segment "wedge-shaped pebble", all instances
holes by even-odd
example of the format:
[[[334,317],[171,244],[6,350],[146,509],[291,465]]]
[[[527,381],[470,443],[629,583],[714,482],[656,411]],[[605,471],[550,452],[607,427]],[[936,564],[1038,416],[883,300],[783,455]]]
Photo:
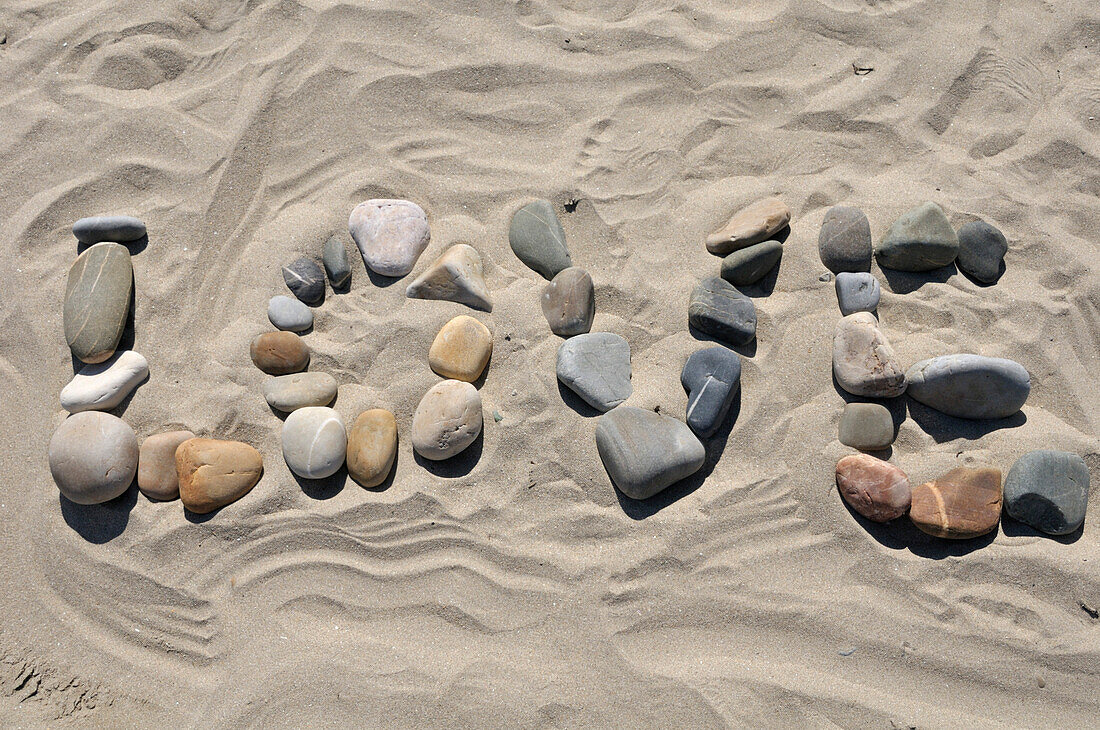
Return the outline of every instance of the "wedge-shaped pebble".
[[[115,351],[127,321],[133,284],[133,272],[129,250],[117,243],[98,243],[85,250],[75,261],[69,271],[64,300],[64,329],[67,342],[74,356],[83,362],[92,364],[106,361]]]
[[[259,481],[263,472],[263,460],[259,451],[244,442],[201,438],[193,438],[185,441],[176,448],[175,456],[181,501],[189,511],[199,514],[208,513],[234,502],[246,495]]]
[[[789,207],[777,198],[768,198],[756,202],[744,208],[737,213],[721,228],[708,236],[706,240],[707,249],[713,254],[724,255],[768,239],[787,226],[791,216]]]
[[[477,251],[471,245],[459,243],[449,248],[409,285],[406,290],[406,297],[413,298],[453,301],[486,311],[492,311],[492,304],[489,292],[484,280],[482,261]]]
[[[135,351],[126,350],[117,352],[109,359],[101,363],[85,365],[61,391],[60,398],[62,407],[71,413],[90,410],[108,411],[116,407],[149,375],[149,368],[146,358]]]
[[[139,450],[136,435],[130,426],[115,416],[97,411],[88,411],[75,414],[63,421],[51,438],[48,449],[50,471],[61,493],[69,500],[77,504],[98,504],[118,497],[129,488],[137,471]]]
[[[343,241],[336,236],[332,236],[325,243],[323,249],[323,264],[333,289],[344,289],[351,285],[351,271],[346,248]]]
[[[1019,411],[1030,394],[1030,375],[1022,365],[1011,360],[968,354],[954,354],[924,360],[911,366],[906,375],[909,385],[908,393],[913,399],[945,414],[965,419],[993,419],[1009,417]]]
[[[196,437],[193,432],[185,430],[157,434],[147,437],[140,445],[137,479],[139,490],[148,497],[155,500],[172,500],[179,497],[179,483],[175,457],[176,450],[181,443]]]
[[[879,267],[903,271],[916,272],[930,271],[947,265],[954,261],[959,252],[959,243],[956,233],[940,206],[934,203],[926,202],[904,214],[892,224],[875,252]]]
[[[621,406],[600,417],[596,427],[596,442],[599,455],[614,485],[627,496],[636,499],[647,499],[699,470],[705,461],[705,448],[688,426],[674,418],[631,406]]]
[[[509,230],[509,240],[512,250],[523,263],[547,279],[551,279],[561,271],[571,266],[571,259],[566,243],[564,231],[549,201],[540,199],[523,206],[513,216]]]
[[[689,301],[688,316],[689,325],[726,343],[735,346],[745,345],[755,339],[757,323],[755,307],[751,299],[740,292],[731,284],[720,278],[714,277],[703,281],[694,288]]]
[[[578,335],[563,342],[558,351],[556,370],[558,379],[592,407],[602,412],[610,410],[629,398],[632,393],[629,343],[622,337],[614,333],[597,332]]]

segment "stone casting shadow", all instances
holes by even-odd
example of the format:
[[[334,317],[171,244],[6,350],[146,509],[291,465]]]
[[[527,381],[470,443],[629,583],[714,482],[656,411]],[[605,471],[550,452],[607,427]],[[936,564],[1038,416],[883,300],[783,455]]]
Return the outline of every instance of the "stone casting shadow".
[[[879,267],[880,271],[889,284],[890,291],[895,294],[908,294],[917,290],[927,283],[944,283],[959,271],[953,262],[943,267],[925,272],[908,272]]]
[[[126,322],[118,343],[115,349],[115,353],[125,350],[133,350],[135,342],[135,310],[136,294],[135,287],[132,282],[131,287],[129,304],[126,318]],[[71,361],[74,375],[87,364],[80,360],[74,355],[71,354]]]
[[[338,471],[329,477],[318,479],[307,479],[290,472],[302,491],[309,497],[316,500],[328,500],[341,493],[349,478],[346,465],[342,465]]]
[[[440,461],[434,461],[423,457],[414,451],[414,461],[433,475],[444,478],[457,478],[468,475],[477,464],[480,459],[483,449],[484,427],[472,444],[460,453],[448,459]]]
[[[567,406],[583,417],[588,418],[596,417],[602,415],[602,412],[592,407],[559,380],[557,380],[557,384],[560,397]]]
[[[1002,515],[1001,525],[1004,535],[1012,537],[1022,536],[1027,537],[1038,537],[1068,545],[1077,542],[1083,534],[1084,528],[1083,524],[1074,531],[1065,535],[1052,535],[1038,530],[1025,523],[1018,521],[1011,517],[1005,511]]]
[[[1020,411],[1006,418],[982,420],[974,420],[958,418],[944,414],[920,403],[912,398],[906,397],[909,414],[922,430],[929,435],[939,444],[961,438],[973,441],[998,430],[1023,426],[1027,421],[1026,415]]]
[[[904,515],[886,523],[875,522],[867,519],[854,510],[837,492],[834,496],[841,501],[852,516],[872,538],[885,547],[894,550],[907,549],[917,556],[938,560],[948,557],[956,557],[968,554],[989,545],[998,534],[996,529],[980,537],[962,540],[954,540],[934,537],[921,531]]]
[[[122,495],[105,503],[93,505],[82,505],[72,502],[59,492],[59,500],[62,515],[66,523],[84,539],[90,543],[103,544],[121,535],[128,523],[129,515],[137,501],[138,492],[135,481]]]
[[[244,495],[233,502],[206,513],[195,513],[185,507],[184,509],[185,519],[194,524],[200,524],[205,523],[211,520],[227,507],[231,506],[252,493],[250,489],[249,493]],[[259,479],[253,489],[259,486],[260,482],[266,474],[266,468],[262,468]]]
[[[960,269],[959,270],[967,279],[980,288],[988,288],[997,284],[1006,271],[1006,266],[1004,261],[1002,260],[995,278],[993,282],[984,282],[975,278],[964,270]]]
[[[132,256],[144,251],[148,245],[148,236],[147,234],[133,241],[125,242],[117,242],[121,245],[125,246],[129,251]],[[96,244],[90,243],[86,243],[78,241],[78,247],[77,249],[78,255],[82,253],[90,247]]]
[[[352,476],[351,481],[365,491],[379,493],[383,492],[390,488],[394,483],[398,467],[398,463],[400,458],[400,450],[395,453],[393,463],[385,479],[378,485],[371,487],[365,487],[357,482]]]
[[[777,282],[780,270],[783,264],[783,258],[782,255],[774,267],[758,281],[752,284],[739,286],[735,286],[741,293],[750,298],[764,298],[768,296],[773,292]]]
[[[391,286],[399,282],[403,277],[391,277],[378,274],[368,267],[365,267],[369,279],[375,287],[385,288]]]
[[[757,338],[755,337],[747,343],[743,345],[733,345],[700,330],[689,323],[688,329],[691,336],[698,341],[711,343],[725,347],[734,351],[746,358],[751,358],[755,356],[757,349]]]

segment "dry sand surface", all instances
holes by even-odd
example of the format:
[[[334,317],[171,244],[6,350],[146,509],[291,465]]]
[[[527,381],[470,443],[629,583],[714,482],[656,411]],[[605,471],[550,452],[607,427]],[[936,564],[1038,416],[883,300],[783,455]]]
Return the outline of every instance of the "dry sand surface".
[[[955,351],[1013,358],[1030,370],[1034,389],[1021,417],[991,424],[961,422],[912,406],[890,457],[919,484],[957,465],[1008,466],[1030,448],[1079,452],[1100,484],[1100,278],[1100,7],[1094,1],[814,0],[356,0],[199,0],[116,2],[9,0],[0,5],[0,214],[3,224],[0,360],[4,432],[0,476],[0,717],[4,726],[317,727],[758,727],[1088,727],[1100,711],[1100,507],[1094,505],[1082,533],[1056,541],[1007,521],[989,538],[946,544],[900,523],[880,527],[853,517],[833,485],[842,399],[830,377],[831,336],[840,312],[816,250],[818,229],[830,205],[858,205],[869,215],[876,243],[897,216],[926,199],[941,203],[956,226],[981,216],[1008,235],[1007,272],[996,286],[980,287],[953,269],[920,276],[883,272],[882,323],[904,364]],[[596,455],[593,414],[558,387],[554,367],[558,343],[539,310],[543,280],[516,259],[506,241],[511,213],[536,196],[553,200],[574,258],[597,283],[596,329],[623,334],[632,345],[634,394],[627,403],[683,418],[682,362],[701,345],[686,329],[687,298],[696,281],[719,270],[703,239],[740,206],[774,193],[792,207],[792,229],[777,277],[757,289],[758,343],[745,351],[739,414],[711,443],[703,472],[645,504],[618,497]],[[179,502],[153,503],[135,491],[103,507],[62,503],[47,468],[46,443],[64,416],[57,395],[74,371],[62,332],[63,282],[78,248],[69,228],[82,215],[133,214],[148,222],[149,245],[134,252],[136,317],[127,341],[148,358],[152,376],[118,412],[142,436],[175,428],[250,442],[263,452],[267,473],[249,496],[211,516],[187,517]],[[344,420],[371,406],[395,412],[401,439],[393,483],[365,491],[345,475],[316,484],[294,479],[280,456],[280,420],[265,404],[247,345],[265,329],[267,298],[285,291],[279,267],[340,233],[354,204],[371,197],[410,198],[428,211],[433,239],[410,278],[373,283],[356,255],[352,288],[317,308],[311,369],[335,374]],[[485,435],[453,463],[419,462],[407,442],[412,410],[435,381],[426,354],[438,327],[458,313],[474,313],[494,330],[495,349],[483,393]],[[447,246],[463,240],[481,251],[495,307],[489,315],[446,302],[405,299],[404,286]]]

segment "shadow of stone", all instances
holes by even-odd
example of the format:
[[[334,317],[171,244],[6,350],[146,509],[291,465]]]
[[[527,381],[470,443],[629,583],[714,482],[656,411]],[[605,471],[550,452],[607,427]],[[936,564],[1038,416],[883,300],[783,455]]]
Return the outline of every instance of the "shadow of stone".
[[[557,380],[557,384],[560,397],[567,406],[583,417],[588,418],[602,416],[602,412],[592,407],[559,380]]]
[[[755,356],[757,349],[757,340],[755,337],[747,343],[740,345],[733,345],[727,341],[718,338],[695,327],[689,323],[688,330],[692,337],[698,341],[703,342],[708,342],[728,348],[747,358],[751,358]]]
[[[1083,524],[1072,532],[1064,535],[1054,535],[1040,531],[1027,524],[1012,518],[1006,511],[1002,515],[1002,530],[1006,536],[1015,536],[1038,537],[1043,538],[1064,544],[1072,544],[1076,542],[1082,537],[1084,529]]]
[[[783,264],[782,254],[775,266],[759,280],[753,284],[738,286],[735,287],[744,295],[751,298],[763,298],[769,296],[774,290],[776,285],[780,270]]]
[[[885,523],[871,521],[859,514],[836,491],[836,497],[845,507],[856,522],[877,542],[885,547],[895,550],[907,549],[916,556],[937,560],[949,557],[959,557],[988,546],[996,538],[998,530],[994,529],[985,535],[965,540],[954,540],[938,538],[921,531],[905,515]]]
[[[907,396],[908,413],[921,429],[938,443],[942,443],[960,438],[975,440],[995,431],[1023,426],[1027,421],[1026,415],[1021,411],[1003,419],[974,420],[958,418],[944,414],[920,403],[912,398]]]
[[[960,268],[959,270],[966,278],[977,286],[983,288],[988,288],[996,285],[1003,276],[1006,271],[1006,266],[1003,258],[999,266],[998,272],[995,278],[992,282],[986,282],[976,279],[968,272]]]
[[[458,478],[468,475],[477,464],[480,459],[483,449],[484,427],[474,441],[464,450],[451,458],[439,461],[428,460],[414,451],[414,461],[432,474],[442,478]]]
[[[389,277],[377,273],[368,267],[365,268],[369,279],[374,286],[384,288],[394,285],[405,277]]]
[[[292,471],[290,473],[306,495],[314,500],[325,500],[333,498],[342,491],[349,478],[345,464],[338,471],[329,477],[318,479],[308,479],[299,476]]]
[[[943,283],[947,281],[958,272],[956,266],[953,262],[943,267],[925,272],[908,272],[880,267],[880,271],[889,284],[890,291],[896,294],[906,294],[914,292],[927,283]]]
[[[62,515],[66,523],[84,539],[92,544],[104,544],[121,535],[128,523],[130,513],[137,502],[138,491],[135,482],[119,497],[104,503],[92,505],[82,505],[74,503],[59,492],[59,500]]]
[[[116,242],[127,248],[132,256],[141,253],[147,248],[149,242],[148,233],[140,238],[133,241],[123,242]],[[78,241],[78,245],[77,249],[78,255],[82,253],[95,243],[86,243]]]

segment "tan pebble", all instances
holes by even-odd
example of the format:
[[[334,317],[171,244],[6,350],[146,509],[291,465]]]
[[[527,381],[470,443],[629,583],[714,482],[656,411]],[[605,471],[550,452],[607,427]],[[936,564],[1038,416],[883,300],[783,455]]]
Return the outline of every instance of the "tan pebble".
[[[260,334],[251,342],[250,355],[255,365],[264,372],[273,375],[282,375],[304,371],[308,365],[310,358],[310,350],[298,335],[292,332],[279,331]]]
[[[971,468],[962,467],[951,470],[935,480],[920,485],[913,489],[910,518],[919,529],[934,536],[952,539],[965,539],[981,536],[997,528],[1002,508],[1002,483],[1000,470],[993,468]]]
[[[173,500],[179,497],[179,483],[175,457],[176,448],[186,440],[195,438],[195,434],[186,430],[181,430],[151,435],[143,441],[140,448],[137,480],[140,491],[152,500]]]
[[[736,213],[723,227],[708,236],[706,240],[707,249],[713,254],[724,255],[767,239],[788,225],[791,215],[788,206],[777,198],[768,198],[752,204]]]
[[[481,399],[477,390],[470,383],[451,379],[443,381],[432,387],[421,400],[414,414],[411,433],[411,439],[414,450],[423,457],[432,460],[442,460],[455,456],[473,443],[482,430],[483,420]]]
[[[489,361],[493,345],[491,332],[482,322],[468,315],[459,315],[445,324],[434,339],[429,351],[429,364],[433,371],[446,378],[472,382],[479,378]]]
[[[384,482],[392,469],[396,455],[397,441],[397,428],[394,415],[386,409],[371,409],[360,414],[348,431],[347,466],[349,474],[363,487],[374,487]]]
[[[842,458],[836,465],[836,482],[842,498],[857,512],[868,519],[878,522],[886,522],[902,515],[910,508],[911,490],[909,480],[904,471],[890,463],[866,454],[857,454]]]
[[[201,438],[192,438],[179,445],[175,455],[181,500],[187,509],[198,514],[205,514],[236,501],[245,495],[257,484],[263,473],[262,455],[254,448],[244,442]]]

